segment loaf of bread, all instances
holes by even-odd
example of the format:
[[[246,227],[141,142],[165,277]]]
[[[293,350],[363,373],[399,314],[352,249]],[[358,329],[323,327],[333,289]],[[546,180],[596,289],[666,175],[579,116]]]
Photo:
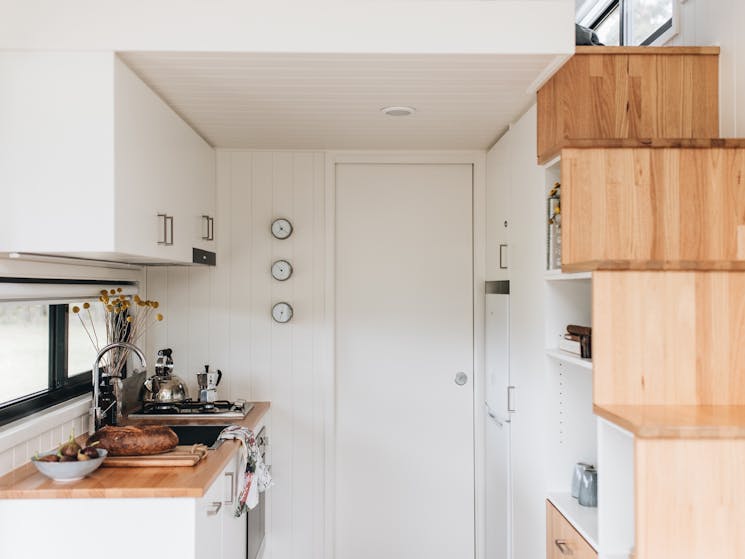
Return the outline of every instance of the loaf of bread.
[[[87,445],[91,445],[94,441],[100,443],[96,446],[107,450],[111,456],[131,456],[156,454],[168,451],[178,445],[179,439],[173,430],[164,426],[151,425],[142,427],[132,426],[117,427],[111,426],[104,426],[89,437]]]

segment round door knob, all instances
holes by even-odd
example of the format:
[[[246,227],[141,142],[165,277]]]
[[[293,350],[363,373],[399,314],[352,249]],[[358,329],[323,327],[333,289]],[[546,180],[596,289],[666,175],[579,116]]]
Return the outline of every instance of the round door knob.
[[[455,377],[454,381],[456,385],[461,386],[465,385],[468,379],[466,373],[462,372],[458,372],[455,376]]]

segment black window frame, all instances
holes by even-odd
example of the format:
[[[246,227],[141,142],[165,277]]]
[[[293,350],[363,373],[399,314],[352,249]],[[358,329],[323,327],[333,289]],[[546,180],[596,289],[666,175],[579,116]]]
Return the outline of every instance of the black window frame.
[[[613,12],[617,7],[620,11],[619,24],[619,46],[626,46],[625,26],[627,6],[626,0],[612,0],[606,7],[588,26],[591,30],[596,30],[598,26],[602,24]],[[648,46],[673,27],[673,16],[659,27],[637,46]]]
[[[70,377],[67,368],[70,312],[69,308],[70,302],[60,304],[49,304],[49,328],[48,347],[49,351],[48,384],[47,389],[26,395],[0,404],[0,426],[10,423],[87,393],[92,393],[93,384],[91,370],[76,373]],[[50,280],[26,278],[0,278],[0,282],[7,283],[66,284],[90,284],[110,286],[134,285],[134,282],[123,281],[119,282],[88,280]]]

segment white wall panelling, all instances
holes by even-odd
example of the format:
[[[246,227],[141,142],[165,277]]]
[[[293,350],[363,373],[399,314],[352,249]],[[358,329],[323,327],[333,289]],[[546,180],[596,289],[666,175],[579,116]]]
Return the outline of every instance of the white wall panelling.
[[[216,227],[217,267],[152,267],[147,269],[147,296],[161,302],[165,320],[148,338],[148,356],[161,347],[173,347],[176,369],[195,391],[195,373],[206,363],[223,371],[223,380],[218,390],[219,397],[272,401],[272,470],[276,481],[268,502],[272,557],[281,559],[302,558],[324,559],[324,407],[325,297],[325,162],[324,153],[217,150],[217,178],[218,186]],[[284,299],[292,304],[296,312],[290,324],[279,325],[270,319],[271,304]],[[290,218],[295,230],[289,239],[281,241],[272,238],[269,227],[273,218],[279,216]],[[284,283],[271,279],[270,263],[279,258],[289,259],[294,269],[293,277]]]

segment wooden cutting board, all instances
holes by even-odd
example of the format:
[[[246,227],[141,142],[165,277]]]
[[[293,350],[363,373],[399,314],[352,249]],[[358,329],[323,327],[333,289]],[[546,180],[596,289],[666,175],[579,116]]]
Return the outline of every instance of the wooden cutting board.
[[[178,446],[167,452],[153,455],[133,456],[109,456],[102,462],[102,467],[189,467],[194,466],[207,456],[208,450],[205,445],[194,445],[192,446]]]

